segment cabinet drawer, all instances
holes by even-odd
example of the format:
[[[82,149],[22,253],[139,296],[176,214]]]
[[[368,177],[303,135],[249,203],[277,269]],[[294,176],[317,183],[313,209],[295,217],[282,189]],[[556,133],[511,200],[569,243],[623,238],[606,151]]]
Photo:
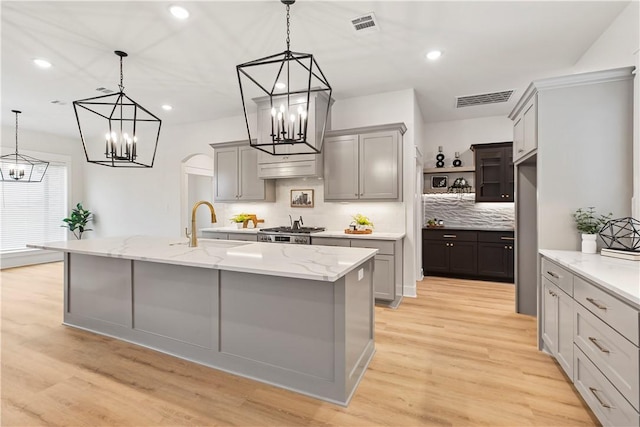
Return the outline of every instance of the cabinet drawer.
[[[574,299],[585,307],[594,314],[637,346],[639,345],[639,313],[632,307],[615,298],[604,291],[581,278],[576,276],[574,279]]]
[[[350,247],[350,240],[346,238],[341,238],[319,237],[311,237],[311,241],[313,245],[336,246],[346,247]]]
[[[640,415],[615,388],[586,356],[582,352],[579,348],[575,348],[574,355],[574,384],[576,388],[597,417],[604,426],[638,426],[640,422]]]
[[[555,284],[571,296],[573,296],[574,290],[574,277],[572,273],[548,259],[543,257],[541,265],[541,270],[542,276],[546,278]]]
[[[430,240],[458,241],[469,241],[473,242],[477,241],[478,234],[477,231],[461,230],[423,230],[423,239]]]
[[[499,243],[503,243],[508,245],[512,245],[515,243],[514,232],[482,231],[477,232],[479,242]]]
[[[639,372],[639,349],[633,344],[578,303],[574,302],[575,321],[574,326],[574,342],[589,358],[618,390],[636,409],[640,409],[639,388],[640,377]]]
[[[202,238],[213,239],[223,240],[227,240],[228,238],[228,233],[218,232],[203,231],[202,234]]]
[[[228,239],[230,240],[247,241],[252,241],[257,242],[257,234],[245,233],[228,233]]]
[[[392,241],[375,240],[363,239],[351,239],[351,247],[370,248],[379,249],[378,255],[394,255],[394,242]]]

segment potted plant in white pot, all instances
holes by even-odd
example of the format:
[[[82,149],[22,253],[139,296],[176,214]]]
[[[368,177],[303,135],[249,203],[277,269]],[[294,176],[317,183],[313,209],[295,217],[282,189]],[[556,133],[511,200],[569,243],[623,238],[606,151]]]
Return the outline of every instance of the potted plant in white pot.
[[[236,224],[237,228],[243,228],[244,224],[244,222],[252,218],[247,214],[241,213],[233,216],[230,220],[231,221]]]
[[[597,244],[596,242],[597,234],[607,222],[611,219],[612,213],[605,215],[598,215],[595,211],[595,207],[590,207],[586,208],[578,208],[572,215],[576,222],[578,231],[582,233],[582,244],[581,248],[583,253],[591,253],[593,254],[597,252]]]

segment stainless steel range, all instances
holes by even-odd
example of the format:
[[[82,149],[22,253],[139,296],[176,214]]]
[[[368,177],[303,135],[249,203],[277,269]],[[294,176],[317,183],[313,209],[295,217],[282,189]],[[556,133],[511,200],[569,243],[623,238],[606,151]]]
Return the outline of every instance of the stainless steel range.
[[[310,244],[311,242],[310,234],[313,233],[324,231],[325,227],[291,227],[284,226],[280,227],[276,227],[272,228],[260,229],[257,234],[258,240],[260,242],[286,243],[291,244]]]

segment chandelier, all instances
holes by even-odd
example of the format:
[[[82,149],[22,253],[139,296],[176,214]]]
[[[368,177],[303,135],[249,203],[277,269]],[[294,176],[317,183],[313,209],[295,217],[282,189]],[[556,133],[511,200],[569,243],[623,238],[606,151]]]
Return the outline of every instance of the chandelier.
[[[44,161],[19,153],[18,148],[18,115],[22,112],[17,110],[11,110],[16,116],[16,134],[15,153],[4,155],[0,157],[0,175],[1,181],[10,182],[41,182],[48,168],[49,162]]]
[[[129,56],[124,51],[113,51],[120,59],[120,77],[119,92],[80,100],[73,102],[74,109],[87,161],[93,163],[113,167],[153,167],[161,126],[161,120],[156,116],[130,98],[124,93],[123,76],[123,58]]]
[[[286,7],[286,51],[241,64],[236,67],[246,125],[251,146],[264,152],[275,155],[317,154],[321,153],[325,127],[329,116],[332,89],[312,54],[290,51],[290,5],[294,4],[296,0],[280,0]],[[259,97],[250,98],[257,103],[259,133],[256,139],[252,138],[247,111],[248,100],[253,94]]]

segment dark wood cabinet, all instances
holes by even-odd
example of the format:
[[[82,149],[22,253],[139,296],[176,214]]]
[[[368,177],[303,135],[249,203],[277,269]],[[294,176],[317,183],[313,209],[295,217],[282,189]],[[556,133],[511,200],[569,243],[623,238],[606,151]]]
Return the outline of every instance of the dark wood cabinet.
[[[475,154],[475,161],[476,169],[475,173],[476,193],[476,202],[514,202],[514,177],[513,154],[513,142],[501,142],[503,143],[479,144],[472,145],[471,148]]]
[[[423,229],[423,270],[425,274],[436,274],[441,273],[459,275],[473,275],[477,274],[477,235],[476,231],[456,230]]]
[[[445,276],[494,280],[512,282],[514,275],[514,231],[500,231],[441,229],[423,229],[423,270],[425,275]]]
[[[478,231],[478,275],[482,276],[512,280],[514,276],[514,232]]]

